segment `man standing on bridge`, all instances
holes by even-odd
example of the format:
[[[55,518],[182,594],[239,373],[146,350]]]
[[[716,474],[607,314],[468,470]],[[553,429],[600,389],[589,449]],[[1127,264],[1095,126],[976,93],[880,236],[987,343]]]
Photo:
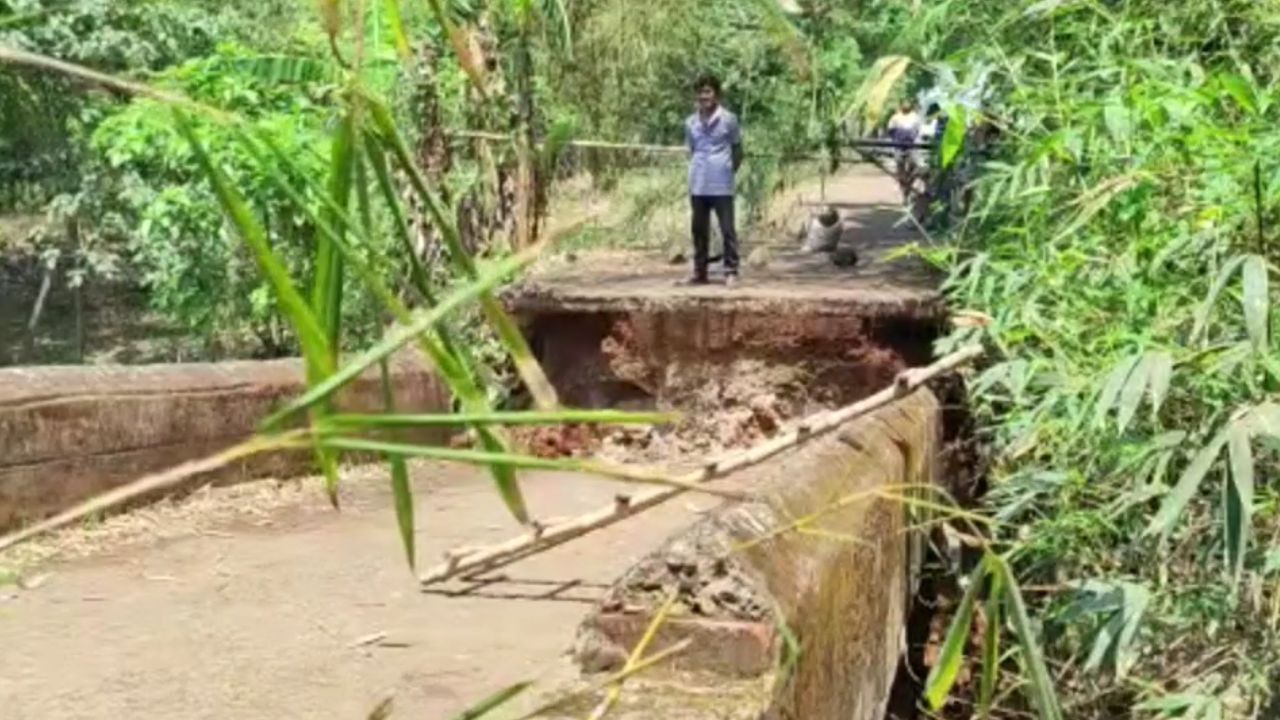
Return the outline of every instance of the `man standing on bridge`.
[[[696,82],[697,110],[685,122],[686,144],[690,151],[689,188],[692,218],[691,225],[694,248],[694,269],[686,284],[704,284],[708,282],[710,215],[714,210],[723,240],[723,261],[726,285],[733,286],[738,280],[739,254],[734,215],[735,174],[744,159],[738,118],[720,104],[721,84],[715,76],[705,75]]]

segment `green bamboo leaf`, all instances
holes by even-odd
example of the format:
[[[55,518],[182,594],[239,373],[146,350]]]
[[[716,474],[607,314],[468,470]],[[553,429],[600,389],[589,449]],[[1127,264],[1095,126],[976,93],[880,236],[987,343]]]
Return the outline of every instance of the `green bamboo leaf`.
[[[1118,608],[1112,612],[1108,621],[1101,626],[1096,633],[1090,653],[1084,665],[1084,671],[1093,672],[1100,668],[1108,656],[1114,657],[1115,646],[1119,636],[1123,629],[1124,617],[1122,609]]]
[[[452,720],[477,720],[487,715],[520,694],[533,685],[533,683],[526,681],[511,686],[501,690],[452,718]]]
[[[1125,382],[1119,398],[1117,420],[1119,433],[1123,434],[1128,428],[1137,411],[1148,386],[1148,379],[1152,363],[1150,354],[1142,356],[1139,362],[1135,366]]]
[[[1149,362],[1147,370],[1149,395],[1153,423],[1157,422],[1159,412],[1167,396],[1171,381],[1174,365],[1172,356],[1164,351],[1149,354]]]
[[[431,445],[410,444],[343,436],[322,436],[319,441],[327,448],[350,452],[363,452],[395,455],[480,466],[491,466],[496,465],[519,469],[576,472],[600,472],[612,476],[630,477],[631,471],[619,470],[615,473],[608,472],[608,466],[585,460],[570,458],[545,458],[508,452],[464,449]]]
[[[375,429],[475,425],[558,425],[562,424],[643,425],[659,425],[677,422],[680,416],[675,413],[638,413],[610,410],[582,410],[566,409],[557,411],[497,411],[481,413],[421,414],[336,414],[325,417],[325,425],[335,428],[362,428]]]
[[[1055,236],[1053,242],[1057,243],[1069,238],[1088,223],[1110,204],[1118,196],[1136,186],[1148,176],[1144,173],[1132,172],[1126,174],[1109,178],[1099,183],[1080,195],[1073,204],[1080,206],[1080,210]]]
[[[213,61],[214,68],[233,74],[246,75],[268,84],[292,84],[330,82],[335,80],[333,64],[312,57],[271,54],[245,57],[219,58]]]
[[[1246,256],[1235,256],[1225,264],[1219,272],[1206,298],[1195,314],[1190,341],[1193,345],[1202,340],[1207,329],[1209,317],[1218,298],[1225,289],[1236,270],[1244,263]]]
[[[968,585],[956,610],[955,616],[950,624],[937,661],[926,679],[924,694],[930,708],[936,712],[941,709],[949,695],[958,675],[964,655],[964,650],[970,632],[977,596],[985,582],[988,571],[987,565],[983,561],[969,574]]]
[[[1118,636],[1114,655],[1117,677],[1123,678],[1136,662],[1137,656],[1134,650],[1134,643],[1143,618],[1151,601],[1151,594],[1145,587],[1132,583],[1121,583],[1123,601],[1121,611],[1124,618],[1123,628]]]
[[[1227,430],[1228,453],[1231,472],[1226,489],[1226,510],[1224,514],[1224,532],[1228,564],[1231,569],[1234,582],[1238,584],[1242,576],[1251,531],[1254,490],[1254,461],[1251,444],[1251,430],[1248,422],[1245,418],[1233,422]]]
[[[316,241],[316,271],[312,295],[312,306],[329,340],[330,346],[336,350],[340,343],[343,270],[342,256],[338,247],[341,237],[336,240],[327,233],[320,232]],[[345,211],[351,195],[354,163],[353,133],[354,129],[354,110],[343,118],[333,139],[331,150],[332,154],[329,178],[329,193],[335,204]]]
[[[999,574],[991,574],[989,593],[985,603],[986,625],[983,642],[983,661],[979,687],[978,705],[980,718],[989,718],[991,713],[1000,671],[1000,643],[1002,623],[1003,579]]]
[[[414,569],[416,565],[414,502],[406,462],[402,455],[388,455],[391,472],[391,480],[394,504],[398,527],[410,569]],[[395,405],[388,364],[385,358],[379,362],[384,406],[388,413],[395,413]]]
[[[267,427],[277,427],[290,416],[325,400],[381,360],[393,354],[455,310],[472,301],[483,292],[490,290],[512,274],[532,262],[536,254],[530,250],[497,262],[476,279],[456,289],[429,310],[415,313],[413,322],[408,325],[396,325],[382,340],[302,395],[269,417],[263,424]]]
[[[474,278],[477,272],[474,261],[462,244],[456,224],[450,215],[446,213],[442,202],[431,189],[414,160],[407,144],[397,129],[389,109],[378,100],[366,97],[365,101],[371,112],[371,116],[380,133],[380,138],[408,176],[415,191],[422,200],[446,244],[449,256],[459,274],[466,278]],[[554,410],[558,404],[557,394],[528,345],[516,323],[490,291],[479,296],[481,308],[508,354],[537,405],[543,410]]]
[[[384,0],[384,6],[388,24],[390,28],[394,44],[401,59],[406,60],[411,57],[411,50],[407,34],[404,25],[399,0]]]
[[[298,172],[295,164],[267,135],[256,139],[241,132],[238,136],[251,154],[264,166],[272,168],[271,177],[320,232],[328,238],[378,299],[382,302],[402,326],[412,324],[413,316],[375,271],[369,268],[359,253],[352,252],[345,239],[333,230],[331,222],[342,224],[347,230],[368,242],[361,227],[352,223],[345,209],[339,206],[330,195],[320,193],[322,200],[327,202],[325,216],[318,215],[306,200],[272,164],[264,160],[258,141],[268,149],[271,157],[282,167]],[[435,331],[435,336],[425,332],[413,338],[432,361],[441,378],[446,382],[468,412],[487,412],[489,408],[485,392],[477,385],[465,344],[453,344],[441,317],[431,326]],[[515,518],[525,524],[528,518],[515,475],[509,467],[492,467],[491,471],[502,497]],[[507,444],[496,429],[479,427],[476,432],[482,445],[490,452],[504,452]],[[265,424],[269,428],[279,423],[282,417],[272,416]],[[361,194],[361,203],[368,203],[367,194]],[[368,214],[367,204],[361,214]]]
[[[846,120],[860,113],[867,126],[874,126],[884,114],[884,109],[891,93],[904,76],[911,63],[911,58],[901,55],[891,55],[878,58],[840,117],[841,121]]]
[[[966,110],[961,106],[955,106],[949,113],[941,142],[941,164],[943,168],[950,168],[963,149],[967,135],[968,118]]]
[[[291,280],[285,265],[276,255],[271,247],[265,230],[254,215],[247,203],[208,154],[197,135],[193,124],[184,111],[175,108],[173,112],[178,128],[191,145],[198,162],[211,182],[222,206],[255,256],[260,269],[272,285],[281,311],[290,321],[298,336],[307,367],[308,384],[313,386],[332,376],[335,362],[335,354],[320,324]],[[338,482],[337,459],[317,444],[315,448],[316,459],[325,478],[327,493],[332,504],[338,506],[337,486]],[[320,416],[328,409],[319,405],[313,415]]]
[[[1096,420],[1103,422],[1114,407],[1117,399],[1129,378],[1141,359],[1141,355],[1134,355],[1123,359],[1113,367],[1101,392],[1095,408]]]
[[[1243,282],[1243,308],[1245,322],[1249,337],[1255,349],[1259,352],[1265,352],[1268,344],[1269,311],[1268,288],[1268,273],[1266,260],[1259,255],[1250,255],[1245,260],[1242,268]]]
[[[377,138],[366,132],[364,138],[365,156],[373,173],[384,202],[393,217],[395,230],[401,245],[401,251],[409,261],[410,277],[415,288],[427,304],[434,305],[435,301],[430,285],[429,277],[415,248],[409,224],[387,166],[385,154],[378,143]]]
[[[1148,536],[1157,534],[1166,536],[1171,533],[1187,505],[1195,494],[1204,478],[1216,460],[1226,441],[1224,433],[1219,433],[1204,447],[1198,453],[1182,474],[1174,488],[1165,498],[1159,510],[1144,532]]]
[[[1259,107],[1253,83],[1240,74],[1232,73],[1225,73],[1219,76],[1219,80],[1224,90],[1249,114],[1258,115]]]
[[[1005,590],[1005,606],[1009,612],[1009,620],[1018,643],[1028,682],[1028,692],[1031,701],[1038,711],[1040,720],[1062,720],[1061,708],[1041,649],[1019,588],[1007,563],[998,556],[988,553],[987,557],[993,572],[1000,574]]]
[[[1280,404],[1265,402],[1254,407],[1249,414],[1249,420],[1251,431],[1254,436],[1266,437],[1273,439],[1280,439]]]
[[[260,224],[245,200],[233,186],[222,170],[213,162],[198,137],[189,117],[184,111],[174,108],[174,115],[179,129],[191,145],[197,161],[209,179],[224,210],[252,252],[260,269],[273,288],[281,313],[289,319],[296,332],[308,366],[322,376],[333,372],[332,355],[324,333],[317,319],[290,278],[285,265],[270,246],[265,229]]]

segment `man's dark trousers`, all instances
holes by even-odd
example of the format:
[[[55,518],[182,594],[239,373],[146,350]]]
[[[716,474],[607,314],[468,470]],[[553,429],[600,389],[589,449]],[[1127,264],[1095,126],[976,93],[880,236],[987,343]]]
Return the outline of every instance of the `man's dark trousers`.
[[[737,275],[739,265],[739,256],[734,214],[734,196],[716,196],[694,195],[691,198],[692,222],[692,232],[694,247],[694,277],[700,279],[706,279],[708,270],[710,235],[710,217],[713,210],[715,212],[723,241],[723,264],[727,275]]]

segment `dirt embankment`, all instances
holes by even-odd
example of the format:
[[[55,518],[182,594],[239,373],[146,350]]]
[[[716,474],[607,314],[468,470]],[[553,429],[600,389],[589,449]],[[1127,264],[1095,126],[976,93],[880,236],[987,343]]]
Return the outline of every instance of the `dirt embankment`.
[[[580,428],[538,433],[531,445],[543,454],[573,454],[597,451],[620,460],[666,462],[704,457],[723,450],[750,446],[781,431],[792,420],[848,404],[887,386],[899,371],[927,359],[934,326],[930,319],[875,319],[839,314],[813,314],[801,310],[790,315],[750,308],[684,309],[677,305],[671,308],[614,312],[537,314],[528,322],[535,347],[566,404],[581,407],[679,411],[681,418],[674,426],[648,429],[618,428],[594,434]]]

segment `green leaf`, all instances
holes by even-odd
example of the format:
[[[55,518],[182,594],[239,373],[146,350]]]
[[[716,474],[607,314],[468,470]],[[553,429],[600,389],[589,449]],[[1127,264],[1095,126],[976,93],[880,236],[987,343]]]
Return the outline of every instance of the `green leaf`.
[[[364,136],[365,155],[369,165],[372,170],[384,203],[393,216],[395,230],[401,246],[401,252],[409,261],[412,284],[427,304],[436,304],[431,290],[429,277],[415,247],[407,218],[388,169],[385,155],[376,138],[367,132]]]
[[[255,256],[260,269],[272,285],[281,311],[290,321],[299,338],[307,368],[308,382],[311,386],[333,377],[336,354],[317,318],[311,311],[290,278],[286,267],[271,248],[266,231],[222,170],[211,159],[198,137],[190,119],[184,111],[174,108],[173,112],[179,130],[189,142],[199,163],[212,184],[222,206]],[[327,493],[332,504],[338,506],[337,486],[338,482],[337,459],[317,443],[314,448],[317,461],[325,478]],[[322,415],[328,408],[318,406],[315,415]]]
[[[1110,617],[1098,631],[1090,654],[1084,667],[1089,671],[1097,670],[1105,661],[1109,661],[1118,678],[1122,678],[1132,666],[1136,658],[1133,652],[1133,643],[1150,600],[1150,593],[1143,586],[1127,582],[1110,583],[1100,582],[1086,583],[1085,591],[1095,593],[1093,598],[1081,606],[1082,610],[1090,612],[1111,612]]]
[[[395,126],[390,110],[378,100],[366,97],[365,101],[383,142],[409,178],[412,186],[425,205],[448,250],[448,256],[461,276],[473,279],[477,273],[474,261],[463,245],[455,222],[445,210],[443,202],[430,188],[426,179],[414,160],[406,142]],[[518,373],[539,407],[545,410],[554,410],[558,405],[557,393],[534,356],[515,321],[490,291],[479,295],[481,308],[504,348],[510,355]]]
[[[452,718],[452,720],[478,720],[517,696],[534,684],[527,681],[512,685],[494,694]]]
[[[1219,76],[1219,80],[1224,90],[1247,112],[1252,115],[1257,115],[1259,110],[1257,99],[1257,94],[1251,81],[1241,75],[1233,73],[1225,73]]]
[[[282,314],[289,319],[296,332],[308,366],[322,376],[332,373],[333,365],[329,344],[319,323],[291,279],[284,263],[275,253],[268,240],[266,231],[254,215],[247,202],[233,186],[222,170],[214,164],[197,135],[189,117],[183,110],[174,109],[174,115],[179,129],[191,145],[198,162],[210,181],[225,212],[251,250],[260,269],[271,285]]]
[[[680,415],[673,413],[635,413],[612,410],[583,410],[566,409],[555,411],[496,411],[481,413],[419,414],[335,414],[325,418],[325,423],[335,428],[379,429],[470,425],[539,425],[584,424],[627,425],[635,424],[650,425],[668,424],[678,421]]]
[[[949,627],[937,662],[931,670],[926,680],[924,693],[929,705],[935,712],[941,709],[949,695],[958,675],[964,655],[965,646],[969,636],[977,596],[985,582],[987,571],[986,563],[980,563],[969,576],[966,590],[957,608],[956,613]]]
[[[401,59],[406,60],[411,57],[411,50],[407,34],[404,25],[399,0],[384,0],[384,6],[388,24],[390,28],[394,44]]]
[[[1236,584],[1241,580],[1251,531],[1254,490],[1254,462],[1251,445],[1251,431],[1246,418],[1231,423],[1227,431],[1228,452],[1231,472],[1226,489],[1226,511],[1224,515],[1224,536],[1226,544],[1228,564]]]
[[[312,305],[335,353],[340,343],[343,272],[342,256],[338,245],[343,239],[339,236],[336,240],[327,233],[320,232],[316,242],[316,271],[312,295]],[[354,111],[347,113],[339,124],[331,146],[332,157],[329,178],[329,193],[335,204],[345,212],[351,195],[354,164],[353,134],[354,120]]]
[[[405,458],[398,455],[388,455],[391,472],[391,480],[396,519],[402,542],[410,569],[415,569],[416,563],[414,501]],[[388,413],[394,413],[395,405],[388,363],[385,358],[379,362],[384,407]]]
[[[320,441],[324,447],[340,451],[390,454],[480,466],[502,466],[511,468],[596,474],[602,476],[658,485],[669,485],[660,473],[644,473],[633,468],[574,458],[549,458],[505,452],[462,449],[429,445],[409,444],[339,436],[321,436]]]
[[[1165,536],[1170,534],[1181,516],[1186,506],[1195,494],[1204,478],[1216,460],[1226,441],[1225,435],[1220,433],[1204,447],[1200,450],[1184,471],[1174,488],[1165,498],[1159,510],[1146,529],[1144,534],[1151,535],[1159,534]]]
[[[1149,363],[1147,369],[1148,385],[1152,417],[1152,422],[1157,423],[1159,412],[1167,396],[1171,381],[1174,365],[1172,355],[1161,351],[1148,355]]]
[[[217,58],[212,63],[213,67],[227,73],[246,75],[268,84],[293,84],[330,82],[335,79],[332,63],[305,56],[277,55],[260,55],[248,57]]]
[[[1002,577],[998,574],[991,574],[989,593],[985,603],[986,624],[983,642],[983,655],[982,672],[979,683],[978,704],[979,718],[990,718],[1000,671],[1000,641],[1003,622],[1002,615],[1002,607],[1004,591]]]
[[[941,164],[943,168],[950,168],[964,146],[967,134],[967,113],[962,106],[956,106],[949,112],[949,119],[946,124],[941,142]]]
[[[1267,263],[1265,259],[1257,255],[1249,255],[1244,262],[1242,271],[1243,277],[1243,308],[1246,327],[1253,346],[1258,352],[1266,352],[1268,343],[1269,311]]]
[[[987,558],[993,573],[1000,574],[1005,590],[1005,605],[1009,612],[1009,620],[1018,643],[1028,682],[1028,694],[1032,703],[1038,711],[1040,720],[1062,720],[1061,708],[1041,649],[1024,601],[1011,571],[1005,561],[998,556],[988,553]]]
[[[1194,345],[1202,340],[1207,328],[1209,317],[1218,298],[1225,289],[1232,276],[1245,260],[1246,256],[1241,255],[1232,258],[1220,270],[1206,298],[1195,314],[1193,328],[1191,334],[1190,343]]]
[[[1134,355],[1123,359],[1113,367],[1101,392],[1095,410],[1096,418],[1100,421],[1104,421],[1115,405],[1116,401],[1129,378],[1142,359],[1142,355]]]
[[[265,427],[276,427],[286,418],[325,400],[378,362],[396,352],[456,309],[475,300],[481,293],[489,291],[513,273],[531,262],[535,256],[533,252],[525,252],[497,262],[473,281],[461,285],[429,310],[415,313],[413,322],[408,325],[397,325],[379,342],[345,365],[338,371],[272,415],[263,423]]]
[[[1118,97],[1105,105],[1103,111],[1104,123],[1113,141],[1123,143],[1131,138],[1131,123],[1129,110],[1121,102]]]
[[[1125,383],[1119,397],[1117,421],[1118,425],[1118,431],[1122,434],[1127,430],[1138,409],[1148,385],[1148,375],[1151,365],[1151,355],[1143,355],[1133,369]]]
[[[318,215],[280,172],[271,172],[271,178],[295,203],[315,226],[349,262],[372,293],[379,298],[402,326],[413,324],[413,319],[408,310],[375,271],[371,269],[358,253],[347,247],[346,239],[333,231],[332,224],[339,224],[368,242],[361,227],[352,223],[345,208],[339,206],[330,195],[321,193],[320,198],[327,203],[325,215]],[[490,409],[484,391],[478,386],[464,345],[454,345],[441,316],[431,326],[436,335],[424,332],[413,337],[468,412],[486,412]],[[522,523],[529,521],[515,475],[509,467],[492,467],[491,471],[500,493],[515,518]],[[248,151],[267,167],[276,167],[263,159],[259,142],[269,150],[271,158],[282,167],[298,171],[294,162],[267,135],[256,139],[241,132],[239,137]],[[507,444],[496,429],[480,427],[475,430],[483,447],[489,452],[505,452]],[[283,416],[274,415],[266,422],[266,428],[278,424]],[[398,209],[393,195],[387,201]],[[361,203],[367,203],[367,195],[361,194]],[[430,298],[429,290],[424,287],[425,297]]]

